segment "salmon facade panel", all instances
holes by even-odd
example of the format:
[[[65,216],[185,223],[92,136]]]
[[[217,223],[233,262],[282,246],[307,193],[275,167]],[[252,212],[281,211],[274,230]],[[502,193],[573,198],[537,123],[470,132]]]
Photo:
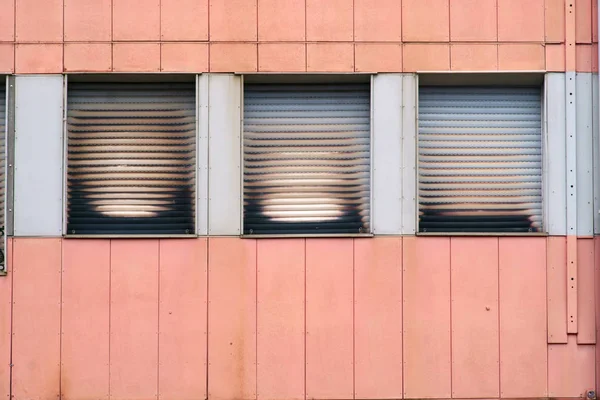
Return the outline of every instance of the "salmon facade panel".
[[[282,398],[298,400],[305,398],[305,264],[305,239],[276,240],[262,240],[257,242],[257,400]]]
[[[495,350],[499,347],[498,270],[498,238],[451,238],[451,276],[452,352],[452,385],[453,397],[460,398],[483,397],[482,398],[499,396],[499,353]],[[479,355],[473,358],[473,352]]]
[[[0,364],[0,395],[10,397],[11,387],[11,364],[12,330],[12,277],[8,278],[0,279],[0,360],[3,360]],[[12,262],[14,254],[12,247],[12,239],[7,239],[6,253],[7,257],[6,262],[6,270],[8,274],[12,274]]]
[[[355,240],[354,247],[355,316],[354,330],[355,352],[355,398],[363,399],[374,398],[400,398],[402,394],[402,334],[402,238],[390,238],[364,239]]]
[[[110,398],[123,400],[135,397],[156,397],[158,392],[158,362],[159,350],[158,345],[159,313],[159,240],[126,240],[111,240],[110,257],[111,266],[110,295]]]
[[[256,303],[257,299],[256,284],[257,275],[256,262],[256,252],[257,248],[255,240],[241,240],[234,238],[210,238],[208,250],[208,349],[208,398],[228,400],[247,400],[256,399],[257,380]]]
[[[62,265],[62,307],[61,330],[62,337],[61,356],[61,396],[65,399],[75,399],[99,397],[105,399],[109,397],[110,296],[111,260],[111,251],[110,240],[70,240],[63,242]]]
[[[13,286],[12,352],[12,395],[18,399],[41,399],[60,398],[61,366],[61,325],[61,240],[56,238],[20,238],[13,240],[13,256],[12,260]]]
[[[159,255],[159,335],[158,350],[159,358],[158,397],[164,399],[182,400],[194,398],[206,398],[207,355],[208,301],[208,239],[160,240]]]
[[[451,398],[451,353],[450,252],[450,238],[407,238],[403,239],[403,344],[404,398]]]
[[[500,352],[500,397],[546,397],[549,378],[546,373],[549,362],[547,358],[546,281],[547,251],[546,253],[546,238],[499,238]]]
[[[306,397],[314,399],[332,399],[353,398],[354,372],[354,336],[353,327],[354,323],[353,250],[353,239],[307,239],[306,244]]]

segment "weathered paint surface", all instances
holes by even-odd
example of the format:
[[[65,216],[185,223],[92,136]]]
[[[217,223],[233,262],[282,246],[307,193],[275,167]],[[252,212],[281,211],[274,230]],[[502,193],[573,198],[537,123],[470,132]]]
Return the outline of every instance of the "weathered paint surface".
[[[600,288],[600,237],[594,237],[594,279],[596,288]],[[597,290],[595,293],[595,315],[596,337],[600,337],[600,294]],[[600,346],[596,345],[596,353],[595,357],[596,361],[596,379],[595,377],[596,388],[600,388]]]
[[[111,245],[110,334],[110,397],[116,399],[147,398],[156,397],[158,388],[158,327],[159,310],[158,306],[159,288],[158,282],[159,240],[112,240]]]
[[[549,237],[547,240],[547,309],[548,343],[567,343],[567,282],[566,259],[566,237]]]
[[[499,345],[498,302],[498,238],[471,239],[467,238],[451,238],[451,297],[452,331],[452,398],[468,398],[475,397],[490,398],[497,397],[499,393],[499,354],[497,350]]]
[[[569,335],[568,344],[552,344],[548,346],[548,397],[583,397],[586,391],[594,387],[595,379],[595,345],[578,345],[574,335]]]
[[[304,399],[305,393],[305,266],[305,239],[292,239],[288,240],[262,240],[257,243],[257,399],[286,399],[295,400]]]
[[[398,237],[391,238],[357,239],[354,244],[355,319],[354,329],[355,333],[355,397],[360,399],[375,398],[402,398],[402,337],[402,239]]]
[[[62,253],[62,317],[61,330],[62,334],[61,369],[61,391],[63,399],[85,399],[97,397],[109,398],[109,360],[110,294],[111,242],[104,240],[72,240],[63,242]]]
[[[596,344],[595,309],[595,298],[594,259],[594,240],[591,238],[578,240],[577,252],[578,266],[577,270],[578,274],[576,278],[579,282],[578,287],[578,325],[577,344]]]
[[[13,239],[13,294],[12,393],[15,399],[43,399],[58,398],[60,390],[60,365],[61,277],[61,239],[24,239]]]
[[[306,239],[306,398],[323,399],[353,398],[354,331],[353,282],[353,240]]]
[[[581,343],[583,337],[569,334],[567,343],[548,343],[550,318],[558,319],[558,313],[550,313],[556,290],[567,292],[558,283],[560,274],[546,274],[553,266],[566,273],[565,238],[487,238],[379,237],[371,239],[281,239],[253,240],[229,238],[154,240],[75,240],[18,238],[8,242],[9,276],[0,278],[4,302],[0,303],[0,333],[5,338],[0,345],[0,390],[9,395],[12,346],[12,393],[15,399],[55,399],[61,391],[65,399],[147,398],[154,399],[302,399],[306,398],[355,399],[439,398],[514,398],[577,397],[595,385],[596,345]],[[597,309],[588,281],[597,278],[599,240],[579,239],[580,281],[580,322],[595,324]],[[566,321],[553,325],[554,333],[566,333]],[[580,336],[591,328],[580,325]],[[561,306],[566,308],[566,297],[561,294]]]
[[[256,399],[256,244],[256,240],[241,240],[233,238],[217,238],[209,240],[209,257],[208,274],[209,278],[208,337],[208,397],[216,399],[236,399],[243,400]]]
[[[404,398],[451,398],[451,317],[450,294],[450,238],[403,238],[403,328]]]
[[[0,396],[7,399],[10,395],[11,380],[10,375],[11,344],[12,328],[11,316],[12,304],[12,269],[14,253],[13,250],[13,240],[8,238],[5,253],[7,257],[6,262],[7,277],[0,277],[0,361]]]
[[[547,379],[546,368],[547,362],[546,349],[547,327],[546,310],[546,238],[499,238],[499,295],[500,317],[500,388],[502,397],[545,397],[547,392]]]
[[[158,387],[159,398],[181,400],[206,397],[207,347],[207,292],[208,242],[206,238],[197,240],[161,240],[159,250],[159,331],[158,354],[159,358]]]

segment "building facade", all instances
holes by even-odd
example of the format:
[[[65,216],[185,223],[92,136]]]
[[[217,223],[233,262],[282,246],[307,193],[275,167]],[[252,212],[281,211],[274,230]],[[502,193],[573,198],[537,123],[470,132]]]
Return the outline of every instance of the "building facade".
[[[0,0],[0,167],[3,273],[0,277],[0,396],[17,400],[165,399],[264,400],[594,398],[600,379],[600,236],[600,139],[598,61],[598,2],[594,0]]]

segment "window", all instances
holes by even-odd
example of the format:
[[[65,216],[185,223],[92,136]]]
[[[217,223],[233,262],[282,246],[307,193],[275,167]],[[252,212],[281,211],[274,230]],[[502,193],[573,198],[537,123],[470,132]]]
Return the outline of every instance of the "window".
[[[541,89],[537,87],[425,87],[419,89],[418,167],[419,171],[419,231],[424,232],[542,232],[542,140]]]
[[[358,83],[338,84],[307,84],[297,85],[275,84],[246,84],[244,94],[243,150],[244,157],[244,234],[357,234],[370,233],[370,85]]]
[[[68,154],[67,199],[67,233],[76,235],[195,234],[196,108],[195,84],[191,83],[84,83],[69,83],[67,108]]]
[[[5,211],[6,207],[7,190],[6,155],[7,119],[8,115],[7,108],[7,99],[6,80],[0,77],[0,272],[5,272],[5,265],[6,219]]]

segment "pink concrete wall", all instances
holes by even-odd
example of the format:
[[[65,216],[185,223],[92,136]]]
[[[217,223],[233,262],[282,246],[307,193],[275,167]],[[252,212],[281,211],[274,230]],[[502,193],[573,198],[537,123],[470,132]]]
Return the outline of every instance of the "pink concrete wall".
[[[97,399],[266,399],[520,398],[577,397],[596,386],[596,333],[598,321],[594,290],[598,276],[600,239],[578,239],[578,334],[566,336],[566,313],[552,311],[568,307],[562,274],[566,274],[565,238],[497,238],[391,237],[367,239],[289,239],[251,240],[232,238],[165,240],[107,240],[13,239],[8,244],[9,275],[0,279],[0,396],[14,395],[14,399]]]
[[[0,72],[33,73],[85,72],[256,72],[340,71],[345,72],[405,72],[436,70],[502,70],[597,71],[597,27],[595,21],[597,0],[442,0],[50,0],[0,0]]]

